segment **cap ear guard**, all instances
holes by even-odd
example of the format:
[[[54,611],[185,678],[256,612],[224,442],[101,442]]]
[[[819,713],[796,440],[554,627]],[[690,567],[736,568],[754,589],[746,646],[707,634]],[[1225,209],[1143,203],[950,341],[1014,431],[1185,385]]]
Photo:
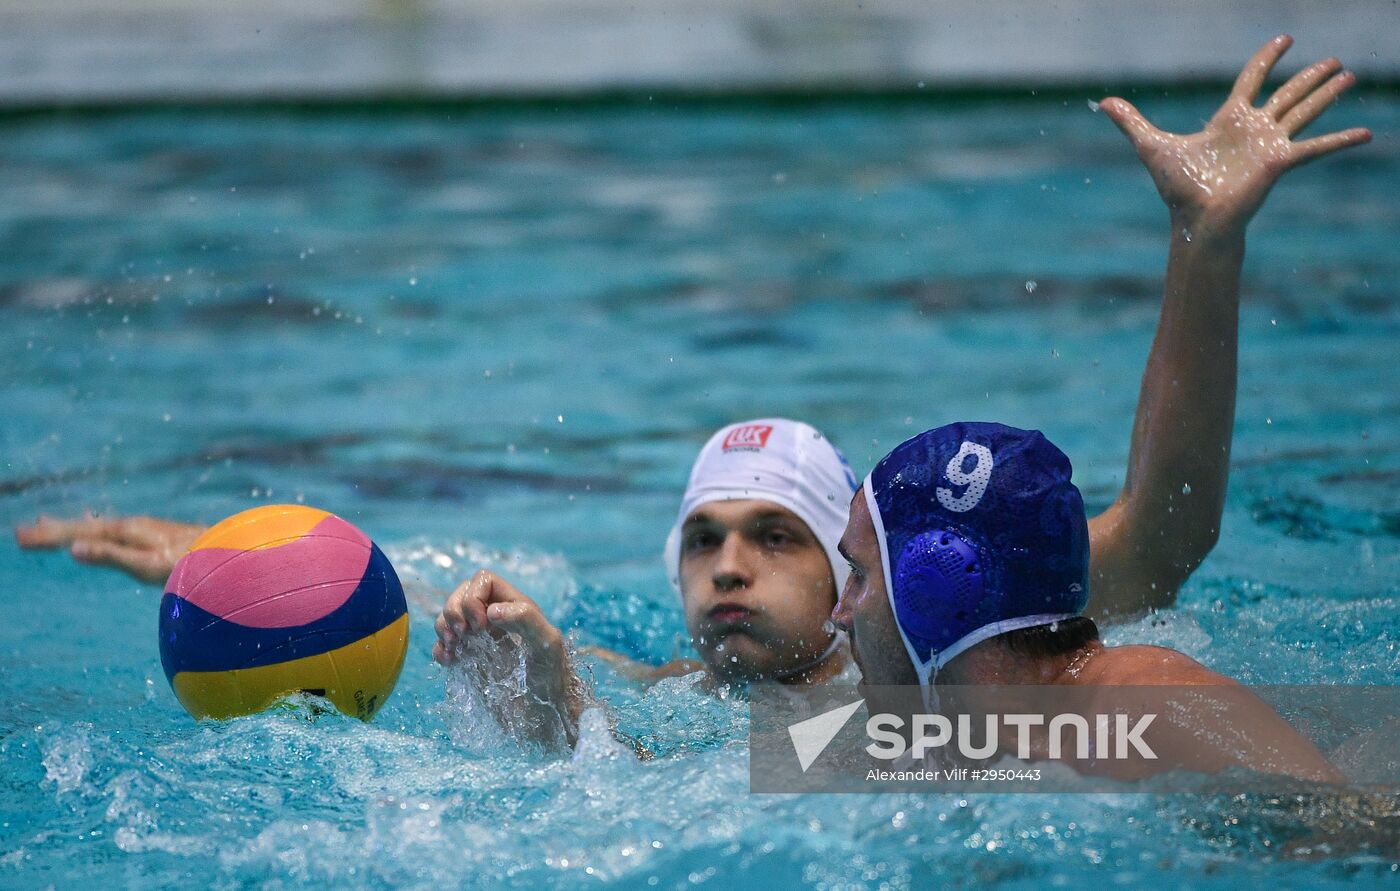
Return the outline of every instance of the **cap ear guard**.
[[[936,695],[932,687],[935,674],[951,660],[977,644],[1003,633],[1067,620],[1077,613],[1044,613],[998,619],[1004,600],[996,592],[997,582],[980,557],[978,548],[956,531],[941,529],[919,533],[906,543],[894,563],[890,600],[898,627],[922,687],[925,704],[931,707]]]
[[[970,623],[981,624],[978,618],[984,604],[984,583],[982,565],[976,548],[957,533],[949,530],[931,530],[919,534],[908,541],[894,562],[893,582],[896,617],[921,661],[928,662],[950,641],[945,639],[957,629],[968,627]]]

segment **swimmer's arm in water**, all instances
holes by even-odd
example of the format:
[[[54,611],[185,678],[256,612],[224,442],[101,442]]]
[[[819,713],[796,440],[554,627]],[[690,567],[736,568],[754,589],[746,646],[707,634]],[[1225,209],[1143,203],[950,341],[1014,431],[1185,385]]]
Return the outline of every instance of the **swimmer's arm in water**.
[[[649,685],[671,677],[678,677],[704,670],[704,664],[698,660],[686,659],[677,659],[659,666],[655,666],[635,660],[614,651],[599,647],[580,647],[579,653],[597,658],[609,664],[621,675],[631,680]]]
[[[163,586],[181,556],[207,528],[201,525],[180,523],[147,516],[119,517],[100,517],[90,514],[74,520],[55,519],[41,516],[33,525],[16,527],[14,532],[18,545],[23,549],[68,549],[75,560],[87,564],[117,568],[144,583]]]
[[[533,734],[547,739],[548,729],[562,723],[569,746],[575,745],[578,737],[579,719],[584,706],[583,684],[572,666],[562,633],[548,620],[535,602],[503,579],[488,570],[481,570],[451,593],[435,625],[438,638],[433,650],[433,660],[449,666],[458,660],[457,644],[474,634],[490,634],[500,640],[508,632],[518,636],[525,651],[527,697],[521,702],[510,704],[522,711],[525,725]]]
[[[1297,141],[1292,138],[1322,114],[1356,79],[1335,58],[1319,62],[1296,74],[1261,107],[1255,104],[1267,75],[1292,41],[1283,35],[1269,42],[1244,67],[1229,97],[1200,133],[1181,135],[1160,132],[1123,98],[1107,98],[1099,106],[1132,142],[1170,212],[1172,231],[1161,316],[1141,387],[1124,487],[1114,505],[1090,521],[1091,597],[1087,612],[1095,618],[1122,618],[1172,604],[1179,587],[1217,542],[1226,491],[1235,402],[1240,269],[1244,256],[1246,227],[1279,177],[1292,168],[1370,139],[1370,131],[1357,128]]]
[[[1106,649],[1098,658],[1091,684],[1106,686],[1200,688],[1198,697],[1179,695],[1193,691],[1173,689],[1164,700],[1175,705],[1146,736],[1162,760],[1152,766],[1151,774],[1166,769],[1183,769],[1200,773],[1215,773],[1235,766],[1315,782],[1342,784],[1346,778],[1318,749],[1245,686],[1213,671],[1178,651],[1156,646],[1123,646]],[[1159,711],[1163,701],[1153,698],[1153,712]]]

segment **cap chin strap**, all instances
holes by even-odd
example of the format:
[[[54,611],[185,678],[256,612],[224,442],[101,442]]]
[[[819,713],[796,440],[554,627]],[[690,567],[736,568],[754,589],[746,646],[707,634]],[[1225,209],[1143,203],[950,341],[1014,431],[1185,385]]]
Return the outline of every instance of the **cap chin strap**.
[[[919,682],[925,708],[932,710],[933,682],[938,670],[971,647],[998,635],[1015,630],[1046,625],[1076,617],[1077,613],[1042,614],[1008,619],[988,624],[973,630],[939,652],[931,652],[928,661],[922,660],[899,619],[899,613],[895,605],[891,569],[891,562],[883,520],[875,498],[871,475],[864,480],[863,491],[879,544],[884,581],[892,615]]]
[[[934,670],[940,669],[957,656],[979,643],[1004,633],[1027,628],[1047,625],[1077,617],[1077,613],[1061,613],[1057,614],[1040,614],[1003,620],[985,625],[970,632],[935,655]]]
[[[833,633],[830,641],[822,653],[817,657],[794,668],[772,675],[776,680],[786,680],[799,675],[820,665],[837,652],[846,641],[846,636],[844,632],[838,630]]]

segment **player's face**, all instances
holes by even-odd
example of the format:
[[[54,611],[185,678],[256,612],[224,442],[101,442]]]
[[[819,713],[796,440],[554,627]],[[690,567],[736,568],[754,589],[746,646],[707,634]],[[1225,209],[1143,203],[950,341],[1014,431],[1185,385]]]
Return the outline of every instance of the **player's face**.
[[[831,617],[836,626],[846,631],[850,640],[852,655],[862,673],[862,683],[866,685],[895,685],[918,684],[918,679],[903,644],[887,594],[879,545],[862,488],[853,497],[847,526],[839,547],[850,565],[851,572]]]
[[[680,579],[688,630],[699,653],[719,680],[734,681],[781,677],[819,658],[832,638],[824,626],[835,598],[834,580],[826,552],[804,521],[783,507],[760,499],[712,502],[695,509],[682,525],[680,547]]]

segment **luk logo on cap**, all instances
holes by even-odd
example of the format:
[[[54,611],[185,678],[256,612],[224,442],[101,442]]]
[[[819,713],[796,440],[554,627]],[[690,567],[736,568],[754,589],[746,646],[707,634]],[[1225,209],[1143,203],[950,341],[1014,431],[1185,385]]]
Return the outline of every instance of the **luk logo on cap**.
[[[722,447],[725,452],[737,449],[758,450],[764,448],[773,429],[772,425],[746,425],[733,428],[726,436],[722,443]]]

